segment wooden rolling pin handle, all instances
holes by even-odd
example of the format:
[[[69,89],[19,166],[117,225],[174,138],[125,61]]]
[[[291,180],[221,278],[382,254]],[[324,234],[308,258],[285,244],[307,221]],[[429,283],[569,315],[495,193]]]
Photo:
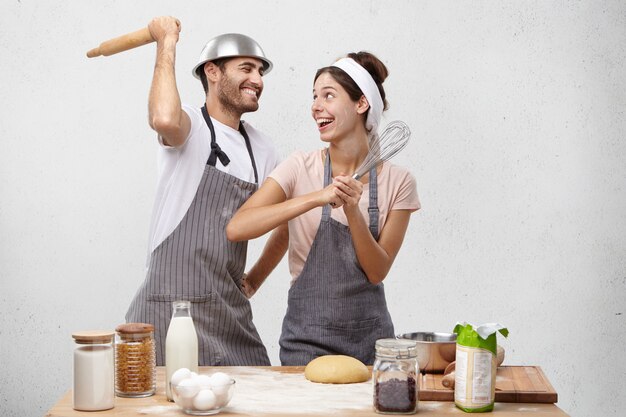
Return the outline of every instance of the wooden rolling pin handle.
[[[444,370],[444,375],[449,374],[449,373],[454,371],[455,369],[455,361],[454,361],[449,364],[448,364]]]
[[[496,360],[498,368],[500,366],[501,366],[504,360],[505,356],[505,352],[504,348],[499,345],[497,345],[497,349]]]
[[[107,56],[138,47],[155,41],[154,40],[151,35],[149,30],[147,27],[103,42],[97,47],[87,52],[87,57],[90,58],[100,56]]]
[[[445,375],[444,375],[441,382],[443,386],[449,389],[454,389],[455,383],[455,371],[453,371],[449,373]]]
[[[444,375],[441,382],[444,387],[450,389],[454,389],[455,383],[455,366],[456,362],[454,361],[447,365],[444,371]]]

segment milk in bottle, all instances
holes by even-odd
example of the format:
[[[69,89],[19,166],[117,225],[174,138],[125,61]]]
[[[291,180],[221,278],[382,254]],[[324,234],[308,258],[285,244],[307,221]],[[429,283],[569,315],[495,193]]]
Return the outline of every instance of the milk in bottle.
[[[174,372],[181,368],[187,368],[194,372],[198,372],[198,340],[190,310],[191,305],[190,301],[175,301],[172,303],[173,313],[168,329],[166,339],[165,359],[166,367],[166,396],[169,401],[173,401],[170,384],[171,377]]]

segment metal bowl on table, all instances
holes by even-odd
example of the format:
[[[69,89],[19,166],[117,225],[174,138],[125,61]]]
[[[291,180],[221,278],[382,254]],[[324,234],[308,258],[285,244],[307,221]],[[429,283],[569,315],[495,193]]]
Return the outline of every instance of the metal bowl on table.
[[[397,335],[396,338],[413,340],[417,342],[417,357],[421,373],[443,373],[447,365],[455,361],[456,345],[456,334],[452,333],[426,332],[414,332]]]

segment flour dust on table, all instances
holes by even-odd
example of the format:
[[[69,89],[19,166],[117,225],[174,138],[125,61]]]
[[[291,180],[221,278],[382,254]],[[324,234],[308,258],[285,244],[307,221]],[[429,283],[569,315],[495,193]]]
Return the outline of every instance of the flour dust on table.
[[[333,384],[322,384],[310,382],[301,374],[292,374],[260,369],[249,369],[236,377],[236,391],[227,409],[235,413],[255,413],[262,409],[265,414],[277,414],[286,413],[293,414],[316,413],[335,413],[340,410],[371,410],[372,404],[372,385],[370,381],[366,382],[341,385]]]

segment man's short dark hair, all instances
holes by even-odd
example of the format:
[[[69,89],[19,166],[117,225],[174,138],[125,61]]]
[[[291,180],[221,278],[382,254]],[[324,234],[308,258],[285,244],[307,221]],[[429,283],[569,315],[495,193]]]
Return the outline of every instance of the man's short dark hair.
[[[208,83],[204,69],[205,64],[200,67],[196,70],[200,78],[203,87],[206,95],[208,92]],[[209,62],[211,62],[219,68],[223,74],[225,70],[225,63],[231,58],[219,58]]]

